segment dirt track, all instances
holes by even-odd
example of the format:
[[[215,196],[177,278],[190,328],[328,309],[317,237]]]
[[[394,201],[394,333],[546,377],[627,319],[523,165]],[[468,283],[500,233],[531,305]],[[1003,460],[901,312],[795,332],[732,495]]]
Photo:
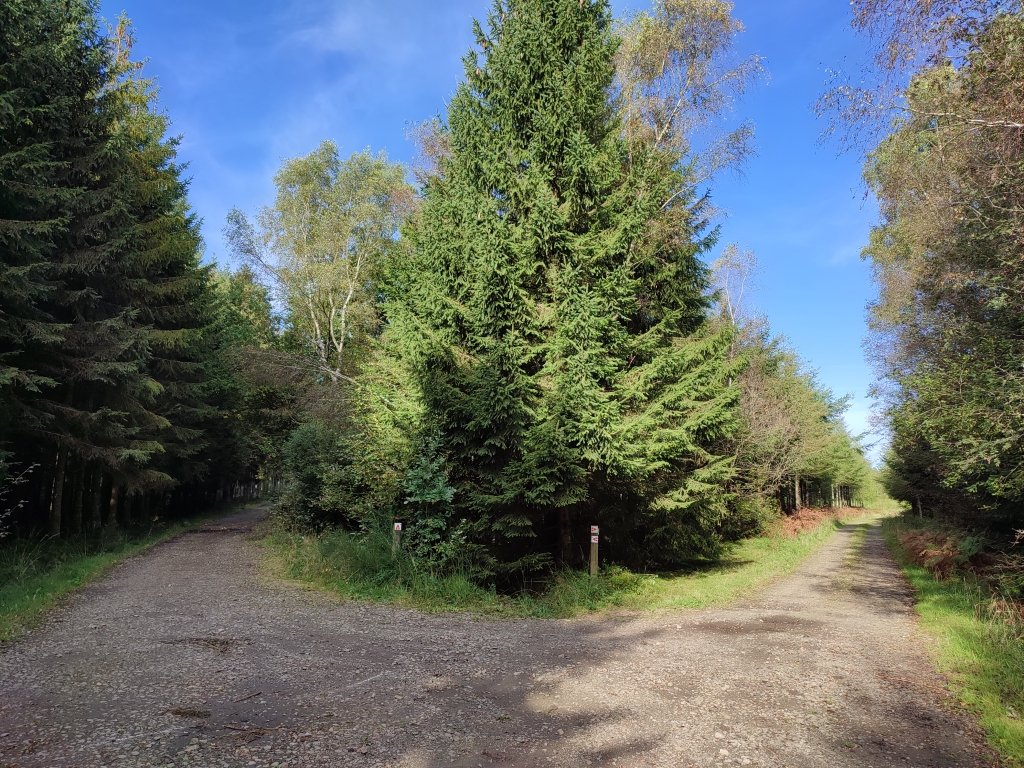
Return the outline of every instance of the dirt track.
[[[861,766],[973,766],[986,764],[965,734],[969,724],[939,707],[944,693],[915,628],[908,594],[873,525],[862,550],[849,552],[855,528],[849,525],[794,575],[731,609],[592,618],[577,621],[477,620],[332,601],[318,594],[261,582],[256,565],[259,552],[245,541],[257,513],[249,511],[182,537],[122,566],[80,595],[46,627],[0,653],[0,766],[447,766],[685,766],[736,765],[804,767]]]

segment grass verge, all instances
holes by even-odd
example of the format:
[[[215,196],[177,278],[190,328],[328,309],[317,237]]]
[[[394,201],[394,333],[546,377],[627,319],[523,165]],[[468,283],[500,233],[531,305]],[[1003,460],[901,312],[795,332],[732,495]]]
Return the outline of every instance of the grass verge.
[[[49,612],[70,594],[101,577],[112,567],[154,546],[226,513],[223,509],[216,512],[168,523],[156,523],[147,527],[104,531],[98,534],[64,539],[50,537],[29,539],[6,539],[0,542],[0,643],[16,641],[26,631],[39,624]]]
[[[939,669],[948,675],[954,694],[963,706],[976,714],[990,744],[1000,755],[1008,768],[1024,768],[1024,627],[1019,612],[1005,610],[1005,602],[996,597],[969,572],[960,571],[947,578],[938,578],[927,568],[919,564],[901,542],[909,540],[906,534],[924,530],[943,531],[933,520],[904,516],[885,521],[882,526],[886,541],[916,594],[921,626],[936,638],[936,656]]]
[[[432,612],[465,611],[501,616],[567,617],[607,609],[647,610],[685,608],[705,608],[726,604],[791,571],[830,538],[843,523],[831,517],[812,530],[793,536],[776,535],[751,538],[733,545],[720,560],[673,573],[637,574],[618,567],[607,567],[593,580],[586,573],[570,571],[556,576],[540,594],[503,595],[480,587],[464,576],[438,576],[416,570],[406,557],[393,557],[387,537],[359,537],[339,530],[316,537],[272,528],[262,540],[271,570],[278,575],[351,599],[385,602]]]

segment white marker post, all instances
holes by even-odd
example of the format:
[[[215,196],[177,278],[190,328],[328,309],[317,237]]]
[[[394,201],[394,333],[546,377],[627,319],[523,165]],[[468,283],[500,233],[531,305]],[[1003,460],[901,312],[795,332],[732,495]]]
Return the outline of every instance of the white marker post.
[[[593,577],[597,575],[598,569],[598,557],[599,535],[599,530],[598,526],[591,526],[591,538],[590,561],[590,576]]]
[[[402,523],[396,522],[393,529],[393,542],[392,551],[393,555],[396,554],[400,546],[402,531]]]

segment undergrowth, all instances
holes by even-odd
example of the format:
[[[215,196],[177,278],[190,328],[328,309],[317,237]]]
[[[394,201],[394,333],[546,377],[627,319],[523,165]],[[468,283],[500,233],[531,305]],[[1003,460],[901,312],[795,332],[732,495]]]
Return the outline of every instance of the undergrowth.
[[[697,563],[683,571],[653,574],[634,573],[617,566],[605,566],[594,579],[580,571],[561,571],[546,581],[511,595],[482,587],[463,574],[440,574],[419,567],[415,559],[401,549],[393,554],[389,531],[355,534],[340,530],[317,534],[295,532],[271,521],[263,541],[279,574],[334,593],[344,598],[395,603],[431,612],[466,611],[505,616],[568,617],[587,612],[616,608],[638,610],[666,608],[702,608],[727,603],[790,571],[823,544],[843,523],[830,517],[816,528],[791,537],[780,530],[771,535],[748,539],[730,547],[720,560]]]
[[[1012,567],[1015,556],[997,558],[985,553],[983,540],[967,532],[951,529],[936,521],[907,515],[885,521],[883,528],[887,542],[916,593],[921,626],[937,638],[936,652],[939,668],[949,676],[954,693],[963,706],[976,713],[992,747],[997,750],[1008,768],[1024,768],[1024,615],[1018,602],[1021,574]]]
[[[54,537],[10,538],[0,540],[0,643],[14,641],[38,622],[66,596],[100,577],[115,565],[226,512],[222,509],[217,512],[173,522],[155,522],[148,526],[128,529],[105,529],[64,539]]]

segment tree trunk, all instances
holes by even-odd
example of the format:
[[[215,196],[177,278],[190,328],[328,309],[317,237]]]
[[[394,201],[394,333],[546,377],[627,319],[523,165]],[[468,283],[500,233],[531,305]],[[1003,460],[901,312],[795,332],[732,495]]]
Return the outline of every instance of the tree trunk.
[[[47,471],[40,472],[40,479],[38,485],[38,497],[35,510],[41,517],[44,510],[48,512],[52,495],[53,481],[53,476],[51,472]]]
[[[571,508],[567,506],[559,509],[560,538],[561,558],[562,563],[568,565],[572,558]]]
[[[85,492],[85,479],[86,471],[84,462],[76,462],[78,466],[73,473],[74,479],[72,489],[70,515],[67,526],[68,532],[76,534],[82,530],[83,507]]]
[[[84,524],[87,529],[94,529],[98,527],[100,523],[100,519],[103,487],[103,473],[101,468],[97,467],[93,469],[90,485],[89,505],[88,514]]]
[[[107,525],[113,528],[117,528],[119,520],[122,490],[116,483],[112,483],[109,510],[107,518]]]
[[[119,507],[119,513],[118,520],[120,525],[126,528],[130,526],[135,520],[135,510],[137,494],[135,491],[126,491],[122,489]]]
[[[65,447],[58,450],[56,469],[50,503],[48,529],[49,535],[59,536],[61,532],[61,523],[62,509],[68,452]]]

